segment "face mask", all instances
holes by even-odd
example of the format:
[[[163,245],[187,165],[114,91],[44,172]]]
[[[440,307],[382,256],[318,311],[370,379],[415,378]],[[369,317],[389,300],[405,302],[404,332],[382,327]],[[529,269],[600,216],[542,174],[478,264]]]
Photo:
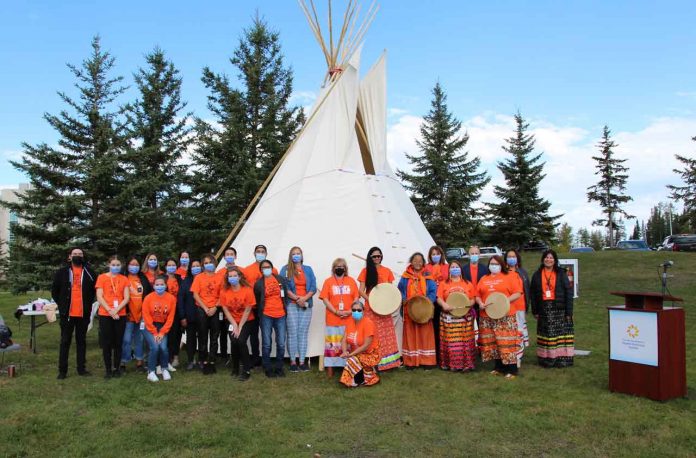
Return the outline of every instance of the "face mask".
[[[458,267],[454,267],[450,269],[450,275],[453,276],[460,276],[461,274],[461,269]]]
[[[262,271],[264,276],[266,277],[270,277],[272,273],[272,269],[270,268],[263,268]]]
[[[154,288],[155,292],[159,295],[162,295],[166,290],[166,286],[164,285],[155,285]]]
[[[506,261],[509,266],[516,266],[517,264],[517,258],[513,258],[510,257],[506,258]]]
[[[235,260],[235,257],[233,256],[225,256],[225,259],[226,263],[231,264],[233,264]]]
[[[148,260],[147,263],[149,268],[153,269],[157,267],[158,263],[157,260]]]
[[[470,255],[470,262],[473,263],[478,263],[479,259],[479,255]]]
[[[188,258],[180,258],[180,265],[184,266],[188,266],[190,259]]]
[[[204,267],[207,272],[213,272],[215,268],[215,265],[211,263],[206,263],[205,262]]]
[[[200,266],[195,266],[191,268],[191,272],[193,275],[197,275],[201,273],[202,270]]]
[[[256,253],[255,256],[256,261],[260,263],[266,259],[266,255],[262,253]]]
[[[343,276],[345,272],[345,269],[341,267],[337,267],[334,271],[335,275],[341,277],[339,276]]]
[[[302,255],[298,254],[294,254],[293,256],[292,254],[292,260],[294,263],[298,263],[302,261]]]
[[[119,274],[121,271],[121,266],[112,266],[114,265],[110,266],[110,272],[113,274]]]
[[[128,268],[128,272],[133,275],[135,275],[139,273],[140,269],[140,267],[138,266],[129,265]]]
[[[490,272],[496,274],[501,272],[501,266],[498,264],[491,264],[489,267]]]
[[[239,285],[240,281],[239,277],[228,277],[228,281],[230,285],[235,286]]]
[[[82,266],[84,262],[84,260],[82,256],[72,256],[71,259],[72,264],[76,266]]]
[[[441,259],[441,255],[432,255],[432,261],[434,264],[438,264],[439,263]]]
[[[362,319],[363,317],[363,311],[352,311],[352,317],[356,320],[358,321]]]
[[[169,274],[174,274],[176,271],[177,267],[175,266],[166,266],[166,272]]]

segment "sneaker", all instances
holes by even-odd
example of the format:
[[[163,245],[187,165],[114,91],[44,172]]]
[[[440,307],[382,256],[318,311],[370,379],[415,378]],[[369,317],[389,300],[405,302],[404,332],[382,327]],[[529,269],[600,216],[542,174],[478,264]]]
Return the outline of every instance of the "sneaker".
[[[157,365],[159,366],[156,366],[156,375],[162,375],[162,371],[161,366]]]
[[[299,370],[302,372],[309,372],[310,370],[310,369],[307,363],[303,363],[299,366]]]
[[[149,372],[147,378],[148,381],[153,382],[158,382],[159,380],[155,372]]]
[[[167,369],[167,371],[172,372],[176,372],[176,368],[174,367],[172,363],[169,363]]]
[[[172,366],[175,368],[176,368],[180,365],[179,360],[178,354],[177,356],[174,356],[172,360],[171,365]]]
[[[209,366],[209,370],[211,374],[215,374],[217,371],[216,372],[216,367],[215,363],[210,363]]]
[[[211,374],[210,368],[208,364],[203,364],[202,367],[202,372],[204,375],[208,375]]]
[[[285,373],[283,369],[282,368],[278,368],[277,370],[276,368],[274,372],[276,377],[285,377]]]
[[[489,371],[491,372],[489,373],[494,376],[499,376],[503,374],[499,371],[494,369],[494,370]]]
[[[296,364],[291,364],[289,370],[291,372],[295,372],[293,373],[300,372],[300,370]]]
[[[239,375],[238,380],[243,382],[249,380],[252,373],[245,371]]]
[[[274,378],[276,377],[276,373],[272,370],[271,369],[267,369],[266,371],[265,369],[265,375],[269,378]]]
[[[512,380],[518,377],[514,374],[509,373],[504,376],[505,379]]]
[[[79,371],[78,374],[79,376],[88,377],[92,375],[89,371],[85,370],[81,370],[83,371]]]
[[[189,362],[186,367],[186,370],[189,371],[193,370],[198,368],[197,364],[194,362]]]
[[[164,381],[168,381],[171,380],[171,376],[169,371],[166,369],[165,368],[162,372],[162,378]]]
[[[66,378],[68,374],[61,372],[60,371],[57,377],[58,380],[62,380]]]

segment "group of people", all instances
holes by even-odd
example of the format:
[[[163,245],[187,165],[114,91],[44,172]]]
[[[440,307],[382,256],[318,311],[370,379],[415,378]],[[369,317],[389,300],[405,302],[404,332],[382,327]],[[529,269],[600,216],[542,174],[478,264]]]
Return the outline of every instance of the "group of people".
[[[482,262],[478,246],[469,247],[469,263],[453,260],[448,263],[441,247],[432,246],[426,256],[414,252],[397,285],[403,301],[399,312],[403,319],[402,344],[399,348],[394,317],[377,313],[370,307],[369,294],[380,283],[395,283],[395,274],[382,264],[384,254],[378,246],[370,249],[357,279],[350,276],[345,258],[333,260],[330,277],[324,280],[320,292],[313,269],[305,263],[301,247],[290,248],[287,263],[278,271],[268,258],[265,245],[257,245],[254,250],[255,262],[245,267],[238,266],[236,249],[227,247],[221,267],[211,253],[194,260],[187,251],[161,264],[155,253],[148,254],[142,262],[133,256],[124,263],[117,255],[109,259],[107,272],[97,275],[86,261],[83,249],[73,248],[69,253],[67,265],[56,271],[51,294],[59,309],[61,332],[58,379],[67,377],[69,347],[75,333],[78,375],[89,375],[85,365],[86,337],[93,301],[98,303],[99,332],[106,378],[120,377],[134,359],[136,371],[146,372],[148,381],[169,380],[178,366],[182,335],[186,335],[187,370],[200,369],[204,375],[215,373],[218,356],[231,364],[231,373],[242,381],[249,380],[253,366],[262,365],[267,377],[284,377],[284,354],[290,355],[290,372],[308,371],[308,336],[315,294],[325,305],[324,365],[330,378],[340,369],[340,382],[349,387],[378,384],[379,373],[402,366],[407,369],[438,367],[452,371],[474,371],[478,354],[483,362],[494,360],[493,374],[515,379],[529,338],[525,317],[530,308],[537,321],[537,358],[542,367],[566,367],[574,363],[573,290],[554,250],[543,252],[540,265],[530,279],[516,249]],[[434,306],[434,316],[425,322],[415,322],[407,310],[413,296],[425,296]],[[488,296],[495,292],[505,294],[511,306],[506,316],[493,318],[487,314]],[[455,314],[447,298],[455,292],[465,294],[473,305],[465,315]],[[274,340],[276,359],[270,358]],[[149,360],[145,366],[145,341]]]

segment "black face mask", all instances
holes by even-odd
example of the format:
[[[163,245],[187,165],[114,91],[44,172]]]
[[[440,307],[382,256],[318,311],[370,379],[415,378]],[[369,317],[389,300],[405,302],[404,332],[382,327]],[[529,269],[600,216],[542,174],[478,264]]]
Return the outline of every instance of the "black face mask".
[[[345,273],[345,269],[341,267],[339,267],[334,270],[335,275],[340,277],[341,276]]]
[[[72,264],[76,266],[81,266],[84,264],[84,260],[82,256],[72,256],[71,259]]]

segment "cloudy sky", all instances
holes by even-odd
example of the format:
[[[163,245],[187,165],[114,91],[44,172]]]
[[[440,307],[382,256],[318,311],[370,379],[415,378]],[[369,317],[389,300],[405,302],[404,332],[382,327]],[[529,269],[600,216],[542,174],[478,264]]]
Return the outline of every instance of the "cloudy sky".
[[[495,163],[505,158],[500,147],[513,130],[512,116],[518,109],[529,122],[546,165],[547,178],[541,184],[542,194],[552,202],[552,210],[575,228],[588,227],[599,211],[585,201],[586,188],[595,182],[592,158],[604,124],[610,127],[618,144],[617,155],[627,158],[630,172],[628,191],[635,199],[626,209],[644,220],[655,203],[668,200],[665,185],[676,182],[674,153],[694,157],[696,149],[696,75],[696,2],[688,1],[534,1],[467,2],[455,1],[382,0],[380,11],[367,37],[362,61],[365,68],[386,48],[389,54],[389,156],[394,167],[408,167],[403,153],[414,153],[421,118],[429,109],[432,87],[438,80],[447,92],[449,105],[470,136],[468,152],[481,157],[495,184],[503,181]],[[100,34],[104,45],[116,58],[116,72],[131,82],[133,72],[143,64],[143,54],[160,45],[182,72],[184,97],[196,115],[207,118],[206,93],[199,77],[204,66],[236,76],[228,60],[243,30],[258,12],[280,34],[286,59],[295,72],[295,103],[310,106],[324,73],[323,59],[296,2],[275,0],[183,2],[103,2],[101,7],[85,0],[60,2],[17,0],[0,5],[0,187],[12,186],[27,180],[6,162],[21,156],[21,143],[56,142],[57,137],[42,118],[43,112],[57,113],[64,108],[55,92],[74,93],[72,76],[64,64],[81,62],[88,54],[91,37]],[[124,103],[135,96],[132,89],[119,102]],[[484,189],[484,199],[492,199],[492,189]],[[343,7],[345,0],[334,0],[335,8]]]

